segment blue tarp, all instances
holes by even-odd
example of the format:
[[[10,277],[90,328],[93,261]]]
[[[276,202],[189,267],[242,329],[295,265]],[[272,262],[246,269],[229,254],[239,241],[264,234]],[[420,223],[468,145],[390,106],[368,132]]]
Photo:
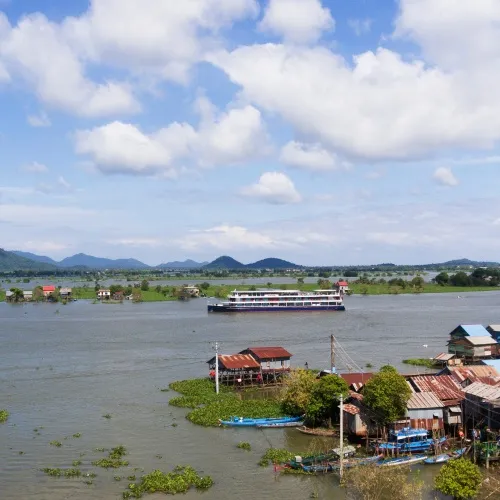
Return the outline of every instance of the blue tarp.
[[[458,325],[460,326],[456,328],[460,328],[464,330],[468,337],[469,336],[474,337],[491,336],[484,326],[480,325]]]

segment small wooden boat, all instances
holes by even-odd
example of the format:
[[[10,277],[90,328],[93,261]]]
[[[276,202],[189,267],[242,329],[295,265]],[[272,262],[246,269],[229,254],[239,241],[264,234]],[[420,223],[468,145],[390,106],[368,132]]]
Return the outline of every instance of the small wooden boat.
[[[297,430],[304,434],[317,436],[324,437],[333,437],[339,434],[334,430],[318,428],[319,429],[309,428],[305,427],[307,426],[301,426],[303,427],[298,427]]]
[[[445,463],[451,460],[459,458],[464,454],[467,448],[462,448],[450,453],[440,454],[432,457],[428,457],[423,463],[431,465],[434,464],[438,464]]]
[[[302,422],[304,416],[294,417],[266,418],[248,418],[238,417],[234,416],[229,420],[219,420],[219,425],[238,427],[257,427],[257,425],[276,423],[281,423]]]
[[[417,463],[421,463],[427,459],[427,455],[423,454],[418,454],[414,455],[411,455],[393,458],[389,458],[381,461],[376,464],[379,466],[400,466],[409,465]]]
[[[340,462],[338,459],[337,461],[329,462],[307,465],[303,465],[302,469],[306,472],[314,473],[323,472],[321,473],[332,472],[337,472],[340,468]],[[383,459],[383,454],[370,457],[357,458],[353,458],[347,459],[343,461],[343,468],[347,469],[359,466],[367,465],[375,463]]]
[[[303,425],[303,421],[299,421],[297,422],[275,422],[259,424],[256,425],[257,428],[280,428],[295,427]]]

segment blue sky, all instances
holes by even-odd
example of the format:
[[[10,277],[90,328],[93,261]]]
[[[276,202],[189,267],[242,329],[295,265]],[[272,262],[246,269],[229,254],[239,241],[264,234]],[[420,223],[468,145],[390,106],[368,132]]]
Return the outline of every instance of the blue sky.
[[[500,3],[489,0],[376,0],[186,0],[172,3],[159,0],[0,1],[0,246],[61,258],[79,252],[114,258],[135,257],[151,264],[186,258],[209,260],[225,253],[245,262],[275,255],[303,264],[427,263],[463,257],[498,261],[496,251],[500,229],[499,187],[500,91]]]

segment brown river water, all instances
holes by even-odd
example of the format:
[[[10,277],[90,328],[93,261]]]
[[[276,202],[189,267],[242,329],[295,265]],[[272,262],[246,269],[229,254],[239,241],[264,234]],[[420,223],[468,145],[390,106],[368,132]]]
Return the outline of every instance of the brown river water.
[[[334,334],[351,359],[339,358],[338,368],[344,370],[372,363],[376,369],[388,362],[407,372],[417,372],[414,368],[401,364],[402,358],[429,357],[445,350],[448,333],[459,323],[500,323],[500,292],[454,294],[346,297],[347,312],[289,313],[207,314],[205,301],[104,305],[80,301],[65,306],[48,304],[0,305],[0,409],[8,409],[11,415],[7,423],[0,425],[0,500],[37,499],[41,500],[86,499],[120,499],[128,480],[114,481],[113,476],[141,475],[134,468],[171,470],[176,464],[188,464],[214,479],[215,485],[207,492],[190,491],[183,498],[213,500],[243,498],[305,500],[314,492],[322,499],[345,499],[345,494],[333,476],[315,477],[276,476],[271,468],[261,468],[256,464],[267,447],[285,447],[295,452],[306,451],[312,439],[293,429],[230,429],[197,427],[185,419],[186,410],[170,407],[167,401],[176,393],[159,391],[173,380],[205,376],[209,370],[205,362],[213,356],[212,341],[221,341],[223,353],[235,353],[251,345],[281,345],[293,353],[292,366],[329,367],[329,335]],[[122,470],[95,469],[89,463],[105,454],[93,450],[99,447],[110,448],[121,444],[128,447],[130,466]],[[95,471],[98,475],[90,486],[79,479],[51,478],[38,471],[43,467],[70,467],[72,461],[82,459],[82,471]],[[420,467],[423,477],[429,485],[437,468]],[[239,441],[251,442],[252,450],[248,452],[235,448]],[[58,439],[64,444],[59,449],[48,444]],[[101,416],[108,413],[113,417],[108,420]],[[81,438],[70,437],[81,432]]]

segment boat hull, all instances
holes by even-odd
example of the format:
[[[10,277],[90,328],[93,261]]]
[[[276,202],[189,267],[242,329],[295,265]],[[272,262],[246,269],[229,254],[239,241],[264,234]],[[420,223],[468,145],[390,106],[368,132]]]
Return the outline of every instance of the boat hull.
[[[273,424],[282,424],[293,423],[297,422],[299,425],[303,425],[302,417],[294,417],[272,418],[253,419],[249,418],[243,418],[235,417],[230,420],[220,420],[219,423],[220,425],[234,427],[257,427],[258,425]]]
[[[302,426],[304,422],[302,421],[298,421],[298,422],[268,423],[261,424],[257,424],[256,427],[261,428],[280,428],[295,427]]]
[[[218,312],[229,313],[242,312],[246,313],[253,312],[274,312],[307,311],[345,311],[345,305],[329,306],[306,306],[292,307],[294,306],[286,307],[273,306],[265,307],[235,307],[216,304],[210,304],[207,306],[208,312]]]
[[[414,464],[424,462],[428,458],[427,455],[422,454],[420,455],[415,455],[406,457],[390,458],[377,463],[377,465],[382,467],[397,466],[402,466]]]

